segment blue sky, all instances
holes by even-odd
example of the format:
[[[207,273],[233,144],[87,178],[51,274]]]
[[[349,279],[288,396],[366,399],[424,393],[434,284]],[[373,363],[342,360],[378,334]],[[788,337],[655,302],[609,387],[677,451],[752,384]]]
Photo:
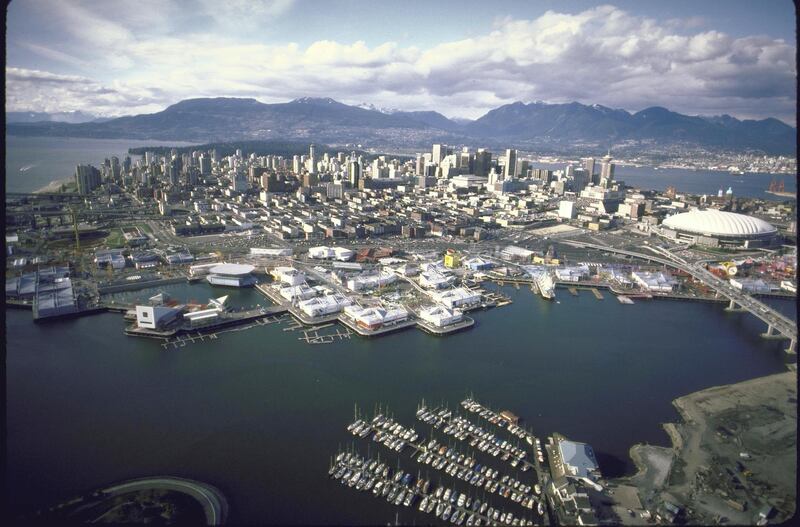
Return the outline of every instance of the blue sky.
[[[622,0],[607,4],[579,0],[559,1],[426,2],[415,0],[392,2],[341,0],[143,0],[133,3],[110,0],[13,0],[8,9],[7,56],[7,110],[63,111],[80,110],[104,116],[152,112],[185,98],[203,96],[254,97],[265,102],[280,102],[303,96],[329,96],[348,103],[407,109],[437,110],[451,117],[478,117],[490,109],[516,100],[596,103],[635,111],[658,104],[688,114],[730,114],[742,118],[777,117],[795,125],[795,10],[791,1],[692,1],[648,2]]]

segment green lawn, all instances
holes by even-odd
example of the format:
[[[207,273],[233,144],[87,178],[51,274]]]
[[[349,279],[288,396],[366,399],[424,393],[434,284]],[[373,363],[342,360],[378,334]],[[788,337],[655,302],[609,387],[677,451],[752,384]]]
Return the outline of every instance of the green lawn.
[[[121,248],[125,246],[126,242],[122,232],[120,229],[113,229],[109,235],[105,240],[105,242],[109,247],[114,248]]]

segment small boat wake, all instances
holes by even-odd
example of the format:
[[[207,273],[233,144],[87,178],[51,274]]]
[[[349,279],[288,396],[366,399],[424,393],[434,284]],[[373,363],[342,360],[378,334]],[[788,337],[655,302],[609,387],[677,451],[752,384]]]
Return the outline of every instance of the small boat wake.
[[[37,164],[29,164],[31,165],[26,165],[20,168],[19,171],[21,172],[25,172],[37,166]]]

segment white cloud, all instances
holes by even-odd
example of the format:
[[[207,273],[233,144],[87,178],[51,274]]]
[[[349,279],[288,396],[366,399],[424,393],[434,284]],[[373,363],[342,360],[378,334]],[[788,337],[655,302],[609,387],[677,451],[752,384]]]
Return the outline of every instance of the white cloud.
[[[28,48],[66,63],[77,60],[86,62],[82,71],[110,72],[105,83],[88,80],[76,83],[55,83],[28,73],[24,80],[6,70],[10,103],[36,111],[45,100],[51,106],[61,99],[73,109],[110,114],[131,113],[195,96],[247,96],[270,102],[304,96],[329,96],[349,103],[372,102],[378,106],[437,110],[451,116],[477,117],[494,107],[517,100],[597,103],[635,111],[654,104],[686,113],[726,113],[747,117],[776,116],[794,124],[795,98],[795,47],[779,39],[752,37],[737,38],[709,29],[707,21],[696,19],[660,22],[605,5],[574,14],[547,12],[534,20],[495,19],[491,32],[422,50],[392,42],[371,46],[360,40],[349,44],[322,39],[304,48],[293,43],[278,45],[243,40],[231,31],[184,33],[164,25],[170,18],[151,13],[158,21],[157,31],[148,30],[145,16],[133,17],[132,30],[110,20],[107,12],[93,11],[71,2],[59,10],[71,23],[85,16],[90,25],[71,29],[73,37],[85,40],[84,53],[56,50],[34,43]],[[201,0],[197,7],[199,16],[212,16],[216,22],[234,23],[273,20],[292,8],[292,1],[235,2],[221,3]],[[86,95],[89,86],[107,88],[114,93]]]

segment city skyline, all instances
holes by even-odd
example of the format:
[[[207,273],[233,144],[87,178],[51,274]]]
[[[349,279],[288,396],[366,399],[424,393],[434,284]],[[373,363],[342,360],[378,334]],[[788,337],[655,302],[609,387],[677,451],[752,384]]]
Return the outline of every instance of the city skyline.
[[[558,103],[575,101],[634,111],[660,105],[682,113],[708,115],[728,114],[741,118],[776,117],[794,126],[796,101],[792,3],[775,1],[764,8],[742,3],[677,4],[684,17],[670,16],[665,8],[625,1],[595,7],[587,2],[496,3],[488,7],[476,3],[458,9],[448,1],[424,11],[409,3],[402,9],[382,4],[368,6],[352,2],[310,2],[282,0],[219,6],[208,3],[167,2],[163,5],[69,2],[53,4],[30,0],[13,2],[8,9],[6,111],[85,111],[102,117],[156,112],[183,99],[197,97],[253,97],[263,102],[281,102],[302,96],[331,97],[347,104],[365,103],[404,110],[436,110],[449,117],[478,118],[490,109],[519,100]]]

